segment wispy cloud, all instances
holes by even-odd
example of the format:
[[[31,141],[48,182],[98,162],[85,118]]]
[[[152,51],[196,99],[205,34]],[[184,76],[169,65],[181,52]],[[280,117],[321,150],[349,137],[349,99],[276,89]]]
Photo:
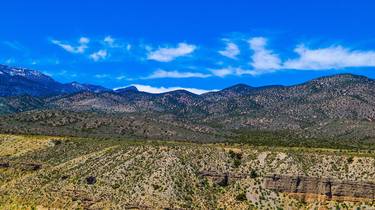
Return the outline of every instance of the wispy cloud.
[[[128,51],[131,50],[132,46],[130,43],[127,43],[121,40],[113,38],[112,36],[106,36],[102,41],[103,44],[104,42],[104,47],[111,48],[120,48],[124,49]]]
[[[256,37],[252,38],[248,41],[251,49],[252,49],[254,53],[251,57],[252,61],[251,64],[254,69],[258,71],[270,71],[280,69],[282,65],[282,62],[278,55],[273,53],[271,50],[266,49],[267,43],[267,39],[263,37]]]
[[[110,77],[110,75],[106,74],[97,74],[93,76],[96,78],[101,79]]]
[[[327,48],[311,49],[308,48],[303,45],[298,45],[294,51],[300,56],[295,59],[289,59],[284,63],[283,68],[287,69],[310,70],[318,70],[341,69],[351,67],[375,67],[375,51],[365,51],[353,50],[339,46],[332,46]]]
[[[238,46],[234,43],[229,41],[230,40],[225,39],[224,40],[226,43],[226,48],[224,50],[220,51],[219,50],[219,55],[220,54],[226,57],[233,59],[237,59],[237,57],[240,53],[240,50]]]
[[[195,51],[197,47],[194,45],[189,44],[185,43],[179,43],[177,47],[173,48],[174,47],[168,48],[160,48],[154,51],[149,52],[147,57],[149,60],[153,60],[161,62],[169,62],[174,60],[179,57],[188,55]]]
[[[93,61],[97,62],[97,61],[105,59],[108,55],[108,54],[107,50],[100,50],[96,52],[95,52],[90,55],[90,57]]]
[[[228,68],[217,69],[211,70],[212,74],[219,77],[224,77],[230,75],[232,75],[234,73],[234,69],[231,67],[226,67]]]
[[[73,45],[57,40],[51,40],[52,43],[62,48],[68,52],[75,54],[80,54],[84,53],[87,48],[88,48],[88,44],[90,41],[89,39],[85,37],[81,37],[78,42],[78,45]]]
[[[201,94],[209,92],[217,91],[219,90],[209,90],[193,88],[177,87],[155,87],[147,85],[135,84],[130,85],[130,86],[134,86],[140,91],[151,93],[157,93],[155,94],[162,93],[178,90],[185,90],[195,94]],[[124,87],[118,87],[120,88],[115,88],[115,90],[117,89],[126,88]],[[128,87],[130,87],[129,86],[125,86]]]
[[[212,76],[209,74],[207,74],[195,72],[188,72],[172,71],[168,71],[159,69],[159,70],[154,71],[152,74],[147,77],[144,78],[146,79],[150,79],[167,78],[206,78]]]
[[[23,45],[16,41],[3,41],[2,44],[14,50],[21,51],[25,51],[26,49],[27,48],[23,46]]]
[[[220,77],[233,76],[233,75],[237,76],[248,75],[252,75],[254,76],[259,74],[260,73],[256,70],[249,69],[245,69],[238,67],[225,67],[227,68],[217,69],[211,70],[212,74],[215,76]]]

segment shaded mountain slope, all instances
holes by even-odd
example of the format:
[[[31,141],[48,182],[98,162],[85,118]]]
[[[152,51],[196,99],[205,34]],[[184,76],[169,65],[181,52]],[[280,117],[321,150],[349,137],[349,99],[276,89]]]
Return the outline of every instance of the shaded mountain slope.
[[[85,91],[99,92],[102,91],[109,91],[106,88],[94,85],[85,84],[81,84],[76,82],[65,84],[60,83],[54,80],[50,77],[38,71],[22,68],[13,67],[2,65],[0,65],[0,96],[17,96],[21,95],[42,96],[48,96]]]
[[[14,97],[0,97],[0,114],[7,114],[21,112],[25,111],[38,109],[42,108],[45,104],[43,100],[35,97],[27,96],[18,96]]]

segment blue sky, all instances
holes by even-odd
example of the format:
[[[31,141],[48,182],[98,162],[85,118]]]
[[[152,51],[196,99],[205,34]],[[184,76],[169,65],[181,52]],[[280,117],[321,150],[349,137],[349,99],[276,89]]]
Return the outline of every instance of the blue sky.
[[[128,1],[115,0],[99,1],[78,0],[52,1],[43,0],[26,1],[14,0],[1,3],[0,24],[0,63],[41,70],[61,82],[69,82],[74,81],[97,84],[112,88],[137,84],[145,89],[179,87],[199,89],[194,91],[220,89],[238,83],[244,83],[254,86],[281,84],[287,85],[299,83],[320,76],[347,72],[364,75],[375,78],[375,14],[375,2],[368,0],[347,1],[343,0],[321,1],[269,1],[232,0],[228,1],[171,1],[162,0],[156,1],[146,0]]]

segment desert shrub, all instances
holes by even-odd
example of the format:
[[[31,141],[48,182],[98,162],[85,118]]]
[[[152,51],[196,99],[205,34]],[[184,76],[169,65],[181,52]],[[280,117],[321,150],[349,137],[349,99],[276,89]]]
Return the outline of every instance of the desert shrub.
[[[237,153],[231,150],[229,151],[229,155],[233,160],[233,165],[236,169],[237,168],[241,165],[242,154],[241,153]]]
[[[236,196],[236,200],[242,202],[247,200],[246,195],[244,192],[242,192]]]
[[[258,174],[256,170],[252,169],[250,172],[250,178],[254,179],[258,177]]]
[[[161,186],[154,184],[152,184],[153,189],[155,190],[159,190],[161,187]]]
[[[242,159],[242,154],[241,153],[237,153],[232,150],[231,151],[230,149],[229,154],[232,159]]]
[[[241,160],[237,159],[235,159],[233,163],[234,167],[237,168],[241,165]]]
[[[117,183],[113,185],[112,186],[113,189],[117,189],[120,188],[120,184]]]
[[[353,157],[349,157],[347,160],[347,161],[350,165],[353,161]]]

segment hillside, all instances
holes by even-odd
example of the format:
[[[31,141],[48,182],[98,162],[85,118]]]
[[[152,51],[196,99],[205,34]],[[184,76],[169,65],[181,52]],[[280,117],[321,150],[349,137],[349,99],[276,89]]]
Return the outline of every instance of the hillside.
[[[0,131],[5,132],[84,136],[96,135],[107,136],[128,136],[144,138],[209,141],[214,140],[248,140],[250,134],[254,132],[288,133],[298,139],[321,139],[361,141],[366,145],[375,142],[374,124],[375,116],[375,80],[360,76],[349,74],[342,74],[318,78],[299,85],[254,87],[243,84],[239,84],[219,91],[197,95],[184,90],[180,90],[158,94],[153,94],[139,91],[133,87],[126,88],[113,91],[93,85],[84,85],[77,83],[61,84],[37,71],[1,66],[3,79],[12,74],[12,80],[4,80],[8,83],[1,83],[0,91],[10,90],[14,96],[9,96],[0,97],[0,112],[1,116]],[[13,91],[12,81],[32,86],[21,86],[27,90],[17,87],[17,92]],[[70,87],[69,91],[65,88],[56,90],[50,86],[57,87]],[[47,87],[49,92],[40,89],[41,85]],[[60,114],[58,118],[47,116],[55,116],[55,112]]]
[[[2,67],[2,76],[0,104],[0,134],[0,152],[0,209],[41,209],[45,208],[68,209],[192,209],[291,209],[374,208],[375,180],[374,158],[375,140],[375,80],[351,74],[342,74],[319,78],[298,85],[254,87],[240,84],[215,92],[197,95],[184,90],[179,90],[158,94],[145,93],[133,87],[112,91],[93,85],[74,83],[62,84],[35,71]]]
[[[120,139],[72,138],[62,137],[0,135],[0,208],[9,209],[31,208],[86,209],[192,209],[218,209],[222,208],[233,209],[312,209],[355,208],[368,209],[375,208],[372,200],[375,178],[375,164],[373,154],[366,151],[334,150],[279,147],[275,148],[255,147],[247,145],[227,144],[201,144]],[[332,186],[323,191],[313,184],[325,181],[330,180]],[[300,185],[296,184],[296,191],[291,192],[285,189],[294,189],[292,185],[299,179]]]

